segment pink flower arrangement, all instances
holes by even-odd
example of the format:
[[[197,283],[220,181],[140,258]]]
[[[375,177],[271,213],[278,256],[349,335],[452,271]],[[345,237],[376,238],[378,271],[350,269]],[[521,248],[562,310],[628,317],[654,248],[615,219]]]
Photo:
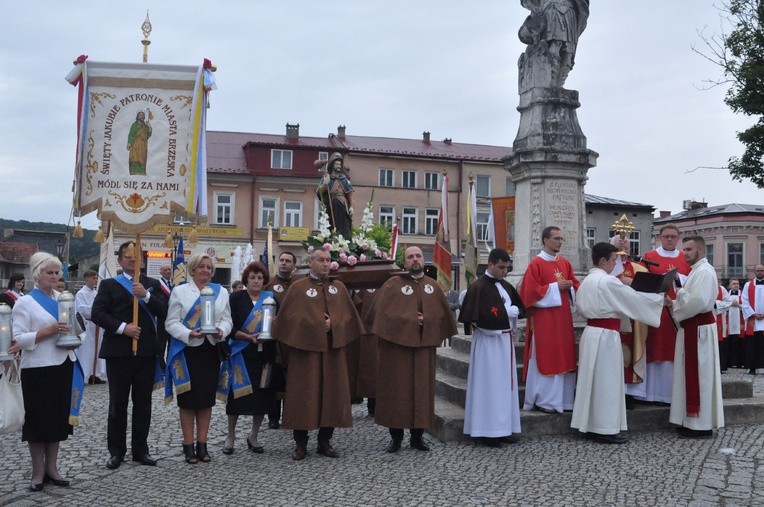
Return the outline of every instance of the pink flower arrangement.
[[[307,253],[310,254],[316,249],[312,246],[309,246],[307,250]]]
[[[331,244],[327,242],[326,244],[325,242],[322,248],[326,251],[331,251],[332,247],[332,245]]]
[[[339,266],[339,263],[335,261],[332,261],[330,264],[330,269],[331,271],[335,271],[338,270]]]
[[[347,257],[347,261],[348,265],[353,266],[358,262],[358,260],[355,256],[351,255]]]
[[[342,251],[339,255],[339,258],[341,262],[347,262],[348,258],[347,254],[343,252]]]
[[[364,254],[360,254],[359,259],[362,262],[367,260],[367,256]]]
[[[382,251],[380,249],[376,249],[375,252],[375,256],[378,257],[382,257]]]

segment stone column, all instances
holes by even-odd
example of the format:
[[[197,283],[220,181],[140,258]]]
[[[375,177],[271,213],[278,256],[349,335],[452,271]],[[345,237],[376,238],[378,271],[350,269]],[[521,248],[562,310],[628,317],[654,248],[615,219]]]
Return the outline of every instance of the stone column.
[[[556,87],[531,87],[520,94],[519,110],[521,115],[518,133],[513,145],[513,154],[504,159],[504,168],[510,173],[516,189],[515,232],[515,250],[513,254],[513,270],[509,277],[514,284],[522,277],[530,261],[542,248],[541,235],[543,228],[552,225],[559,227],[566,238],[560,253],[570,261],[575,271],[582,274],[588,272],[589,257],[585,242],[585,223],[584,189],[588,169],[596,165],[597,153],[586,148],[586,140],[577,121],[576,109],[580,106],[577,91]]]

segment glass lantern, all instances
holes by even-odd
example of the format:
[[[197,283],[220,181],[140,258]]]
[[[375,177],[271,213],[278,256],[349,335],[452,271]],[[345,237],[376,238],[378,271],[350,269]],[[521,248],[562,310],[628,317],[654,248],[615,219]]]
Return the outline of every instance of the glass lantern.
[[[12,360],[15,357],[7,352],[10,348],[12,344],[12,318],[11,314],[12,310],[6,303],[0,303],[0,361]]]
[[[276,300],[269,296],[263,302],[262,329],[258,337],[258,341],[267,340],[273,340],[274,338],[271,334],[272,321],[276,311]]]
[[[201,309],[201,332],[204,334],[214,334],[218,332],[215,324],[215,301],[216,297],[212,288],[207,286],[200,291]]]
[[[76,333],[78,326],[76,319],[75,304],[75,297],[68,291],[63,291],[58,298],[58,313],[59,315],[58,322],[68,326],[69,330],[67,334],[61,335],[56,343],[56,347],[67,349],[76,349],[81,345],[81,341],[79,337]]]

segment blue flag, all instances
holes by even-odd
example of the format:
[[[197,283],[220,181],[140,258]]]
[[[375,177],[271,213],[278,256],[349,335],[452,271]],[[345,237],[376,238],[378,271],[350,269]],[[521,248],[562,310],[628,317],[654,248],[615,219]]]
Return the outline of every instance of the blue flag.
[[[187,278],[186,274],[186,270],[184,256],[184,248],[182,235],[178,244],[177,251],[173,267],[173,286],[182,285],[180,284],[186,283]]]

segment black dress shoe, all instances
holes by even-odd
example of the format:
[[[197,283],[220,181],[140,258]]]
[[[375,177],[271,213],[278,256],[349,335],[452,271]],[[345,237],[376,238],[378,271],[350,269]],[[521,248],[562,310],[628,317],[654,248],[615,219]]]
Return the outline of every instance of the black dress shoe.
[[[103,380],[96,376],[95,377],[94,375],[92,384],[104,384],[107,382]]]
[[[430,447],[426,444],[424,440],[420,438],[421,439],[414,439],[410,440],[410,447],[422,451],[429,451]]]
[[[47,474],[45,474],[43,479],[43,483],[46,484],[50,483],[56,486],[63,487],[67,487],[71,484],[69,480],[59,479],[55,479],[51,477]]]
[[[512,444],[517,444],[519,443],[519,439],[514,436],[511,435],[507,436],[499,437],[496,439],[503,443]]]
[[[488,447],[496,448],[500,448],[502,446],[502,442],[501,438],[497,438],[481,437],[479,440],[482,444]]]
[[[44,491],[43,490],[44,486],[43,483],[40,483],[36,484],[32,483],[29,487],[29,491],[34,492]]]
[[[262,446],[254,446],[250,441],[248,436],[247,439],[247,443],[248,449],[254,453],[260,454],[264,453],[264,447]]]
[[[138,462],[143,465],[150,466],[156,466],[157,460],[155,459],[147,453],[145,453],[139,456],[133,456],[132,461]]]
[[[594,433],[587,433],[593,440],[601,443],[612,444],[624,444],[628,442],[628,437],[624,435],[618,434],[610,435],[606,435]]]
[[[105,466],[109,469],[117,469],[122,464],[124,457],[115,455],[110,457]]]
[[[184,444],[183,447],[184,456],[186,463],[191,464],[198,464],[198,459],[195,452],[195,447],[193,443],[191,444]]]
[[[386,452],[393,453],[398,452],[401,448],[401,440],[392,439],[386,448]]]
[[[226,447],[224,446],[222,450],[223,454],[228,455],[232,455],[234,452],[234,447]]]
[[[206,463],[211,462],[211,457],[207,449],[207,442],[197,442],[196,447],[196,455],[199,461]]]
[[[708,438],[713,436],[713,430],[695,430],[681,426],[678,426],[676,430],[680,438]]]

